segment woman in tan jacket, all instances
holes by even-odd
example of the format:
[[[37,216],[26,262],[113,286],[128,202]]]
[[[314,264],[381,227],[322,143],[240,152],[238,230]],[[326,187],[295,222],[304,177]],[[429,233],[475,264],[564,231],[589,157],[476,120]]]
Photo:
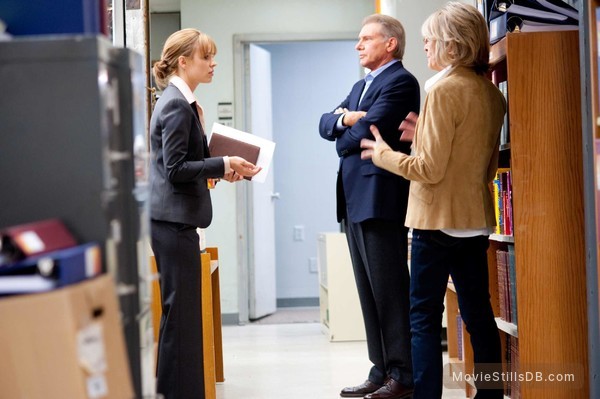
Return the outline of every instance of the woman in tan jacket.
[[[411,260],[411,308],[410,312],[414,382],[414,399],[442,398],[442,370],[441,323],[446,285],[450,274],[456,287],[461,315],[470,334],[477,374],[501,371],[501,346],[489,298],[487,257],[488,237],[495,223],[493,202],[489,187],[497,168],[500,132],[506,107],[502,93],[484,76],[489,68],[489,36],[484,18],[473,6],[452,1],[426,19],[422,29],[429,68],[439,72],[424,85],[427,94],[421,116],[411,115],[400,125],[405,139],[413,138],[413,153],[409,155],[394,151],[384,142],[375,126],[370,126],[376,141],[362,139],[363,159],[372,159],[375,165],[411,180],[406,225],[413,229]],[[491,374],[491,382],[476,383],[478,390],[476,398],[503,398],[502,383],[494,380],[495,374]]]

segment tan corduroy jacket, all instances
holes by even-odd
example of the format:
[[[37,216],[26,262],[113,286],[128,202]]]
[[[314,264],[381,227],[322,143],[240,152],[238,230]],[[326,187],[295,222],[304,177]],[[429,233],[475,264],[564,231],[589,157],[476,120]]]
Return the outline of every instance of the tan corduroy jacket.
[[[500,131],[506,109],[506,103],[502,94],[486,77],[478,75],[470,68],[456,67],[429,89],[416,127],[411,156],[396,152],[386,145],[378,145],[373,156],[373,162],[378,166],[411,180],[406,226],[426,230],[453,229],[477,229],[495,226],[495,219],[492,196],[489,186],[497,170]]]

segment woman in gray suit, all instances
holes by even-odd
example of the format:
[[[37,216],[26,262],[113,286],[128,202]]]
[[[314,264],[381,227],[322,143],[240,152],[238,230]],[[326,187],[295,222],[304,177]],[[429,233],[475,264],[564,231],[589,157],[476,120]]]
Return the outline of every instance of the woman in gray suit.
[[[489,66],[489,38],[485,20],[474,6],[456,2],[449,2],[425,21],[422,30],[429,68],[439,72],[425,84],[426,96],[424,107],[414,127],[415,115],[410,116],[401,126],[407,136],[414,134],[412,156],[393,151],[382,139],[376,127],[370,127],[376,141],[362,139],[363,159],[372,157],[375,165],[411,180],[406,225],[413,229],[411,260],[410,318],[414,384],[413,399],[442,398],[442,353],[440,336],[444,297],[449,274],[456,288],[461,315],[470,334],[475,364],[475,373],[484,376],[476,381],[478,399],[503,397],[502,382],[497,379],[501,370],[501,349],[499,336],[490,302],[487,259],[488,237],[495,223],[493,201],[489,187],[498,167],[499,135],[506,107],[503,95],[485,76]]]
[[[162,315],[159,336],[157,366],[157,391],[169,399],[204,398],[204,392],[200,268],[200,239],[196,228],[206,228],[212,221],[212,209],[209,188],[220,178],[233,182],[240,180],[245,176],[254,176],[261,169],[239,157],[210,157],[204,127],[202,110],[193,93],[199,83],[210,83],[214,74],[216,45],[209,36],[195,29],[183,29],[171,35],[165,43],[160,60],[153,66],[155,81],[164,91],[155,105],[150,124],[151,154],[151,195],[150,199],[151,243],[160,276]]]

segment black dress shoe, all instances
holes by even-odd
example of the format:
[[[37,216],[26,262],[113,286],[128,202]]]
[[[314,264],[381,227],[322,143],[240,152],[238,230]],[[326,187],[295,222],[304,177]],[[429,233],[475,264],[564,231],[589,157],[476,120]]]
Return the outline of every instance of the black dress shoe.
[[[383,387],[382,385],[376,384],[368,380],[365,381],[365,382],[357,386],[343,388],[340,394],[341,397],[363,397],[367,394],[372,393]]]
[[[411,396],[413,392],[413,388],[410,388],[398,382],[391,378],[388,379],[383,386],[374,392],[366,395],[364,399],[403,399],[407,398]]]

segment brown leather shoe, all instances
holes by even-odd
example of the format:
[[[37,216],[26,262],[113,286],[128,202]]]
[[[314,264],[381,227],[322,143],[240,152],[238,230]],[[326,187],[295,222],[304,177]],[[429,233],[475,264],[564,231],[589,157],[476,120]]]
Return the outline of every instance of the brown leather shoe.
[[[404,399],[412,395],[414,389],[405,386],[391,378],[388,378],[384,385],[376,391],[365,396],[365,399]]]
[[[363,397],[367,394],[372,393],[383,387],[382,385],[376,384],[370,381],[371,380],[366,380],[365,382],[357,386],[343,388],[340,394],[341,397]]]

